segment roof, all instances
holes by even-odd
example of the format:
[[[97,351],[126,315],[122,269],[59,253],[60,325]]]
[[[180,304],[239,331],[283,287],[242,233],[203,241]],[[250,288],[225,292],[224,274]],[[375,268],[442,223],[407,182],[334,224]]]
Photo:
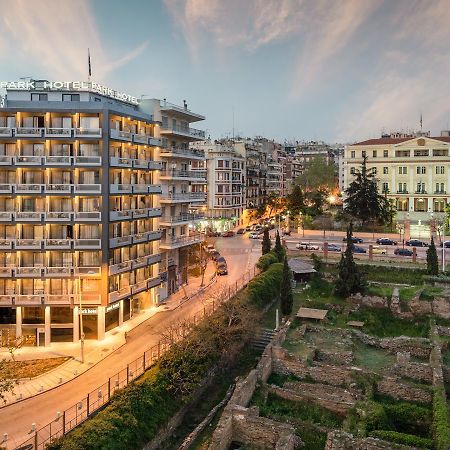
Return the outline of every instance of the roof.
[[[379,138],[371,139],[359,142],[352,144],[353,145],[382,145],[397,144],[411,140],[415,140],[421,137],[392,138]],[[445,136],[431,137],[425,137],[426,138],[450,143],[450,137]]]
[[[300,274],[304,273],[307,274],[311,273],[315,273],[316,271],[311,264],[305,262],[297,258],[293,258],[288,260],[288,264],[291,270],[295,273]]]
[[[304,318],[323,320],[326,317],[328,310],[327,310],[308,308],[301,307],[297,313],[295,317]]]
[[[355,327],[362,327],[364,326],[364,322],[360,321],[349,321],[348,320],[347,325]]]

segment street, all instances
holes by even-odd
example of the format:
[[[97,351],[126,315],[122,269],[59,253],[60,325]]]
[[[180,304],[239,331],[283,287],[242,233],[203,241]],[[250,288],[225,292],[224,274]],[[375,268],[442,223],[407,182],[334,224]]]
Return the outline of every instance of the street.
[[[130,362],[141,356],[144,351],[157,343],[163,333],[169,325],[193,315],[203,308],[203,299],[199,296],[185,303],[177,309],[162,312],[152,317],[128,333],[127,343],[86,372],[75,379],[52,390],[0,409],[0,421],[1,425],[0,434],[9,433],[7,449],[13,448],[32,436],[31,429],[31,424],[35,422],[37,430],[55,418],[58,411],[62,412],[73,405],[79,400],[126,366]],[[254,241],[242,236],[237,236],[230,238],[219,238],[212,240],[218,250],[227,260],[229,271],[227,276],[219,277],[218,282],[211,287],[212,291],[216,292],[224,286],[232,285],[243,276],[245,272],[253,267],[261,253],[261,246],[260,241]],[[207,298],[212,292],[207,290],[203,296]]]

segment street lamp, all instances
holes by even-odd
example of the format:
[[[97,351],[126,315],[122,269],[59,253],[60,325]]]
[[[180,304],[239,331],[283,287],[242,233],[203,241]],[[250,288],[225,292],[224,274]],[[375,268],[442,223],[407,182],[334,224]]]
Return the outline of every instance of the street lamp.
[[[85,334],[84,336],[83,317],[82,303],[81,286],[81,277],[82,276],[78,275],[78,283],[76,283],[77,288],[77,292],[79,303],[79,310],[80,332],[80,344],[81,362],[83,365],[84,361],[84,342]]]

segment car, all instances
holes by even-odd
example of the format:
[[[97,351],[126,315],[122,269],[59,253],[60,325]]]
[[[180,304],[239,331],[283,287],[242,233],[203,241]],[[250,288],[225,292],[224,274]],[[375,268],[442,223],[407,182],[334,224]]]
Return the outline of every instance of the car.
[[[397,245],[397,242],[389,238],[378,238],[376,241],[377,244],[382,245]]]
[[[248,225],[250,226],[246,226],[245,228],[245,232],[246,230],[247,232],[252,230],[252,226]]]
[[[222,263],[225,263],[226,265],[226,259],[224,257],[219,255],[216,259],[216,265],[218,265]]]
[[[420,247],[428,247],[428,244],[424,242],[417,239],[411,239],[405,242],[406,247],[407,246]]]
[[[373,246],[372,249],[372,253],[375,254],[380,254],[385,255],[387,252],[387,250],[378,246]]]
[[[445,241],[444,244],[445,248],[450,248],[450,241]],[[443,243],[441,241],[440,246],[441,247],[443,247]]]
[[[213,260],[216,261],[219,256],[220,258],[220,253],[216,250],[214,250],[210,252],[210,255]]]
[[[352,240],[353,243],[363,243],[363,239],[361,238],[357,238],[359,237],[352,236],[351,240]],[[343,239],[343,242],[346,242],[347,240],[347,239],[345,236]]]
[[[228,230],[230,231],[224,231],[221,235],[221,237],[233,237],[235,235],[234,231]]]
[[[342,251],[341,247],[335,244],[328,244],[328,251],[335,252],[340,252]],[[324,250],[324,247],[323,248]]]
[[[312,244],[308,242],[301,242],[296,244],[296,249],[302,250],[309,251],[319,250],[319,246],[316,244]]]
[[[216,270],[217,275],[223,276],[221,275],[226,275],[228,274],[227,265],[223,263],[219,264],[218,263]]]
[[[215,249],[214,245],[210,244],[208,246],[207,244],[206,251],[209,253],[213,252]]]
[[[394,250],[394,254],[400,256],[412,256],[413,254],[413,252],[411,250],[403,248],[397,248]]]
[[[259,233],[257,232],[252,231],[254,232],[249,233],[249,238],[252,239],[258,239],[259,237]]]
[[[353,253],[366,253],[366,249],[363,248],[359,246],[353,245],[352,244],[352,249]]]
[[[220,235],[220,233],[216,231],[208,231],[207,233],[207,237],[219,237]]]
[[[244,234],[246,230],[243,228],[241,228],[237,230],[236,234]]]

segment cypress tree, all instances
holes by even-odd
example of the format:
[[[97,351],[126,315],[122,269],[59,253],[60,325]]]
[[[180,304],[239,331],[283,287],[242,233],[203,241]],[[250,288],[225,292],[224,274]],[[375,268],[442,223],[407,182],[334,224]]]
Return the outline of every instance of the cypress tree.
[[[291,282],[292,280],[291,269],[289,268],[288,261],[287,257],[285,255],[284,259],[282,280],[280,288],[280,301],[281,311],[284,316],[292,314],[293,304],[293,299],[292,286]]]
[[[280,234],[279,236],[279,232],[277,229],[276,236],[276,237],[274,249],[277,255],[280,262],[283,261],[285,254],[283,247],[281,243]]]
[[[427,265],[427,270],[429,274],[434,275],[438,275],[439,273],[439,266],[437,253],[435,243],[434,245],[434,240],[432,237],[431,242],[429,248],[428,248],[426,253]]]
[[[364,279],[354,260],[353,255],[352,232],[352,224],[351,222],[347,230],[347,248],[342,256],[338,266],[338,277],[335,286],[335,293],[340,296],[345,298],[352,294],[363,291],[365,287]]]
[[[271,250],[271,243],[270,239],[269,232],[268,228],[265,228],[264,231],[262,243],[262,255],[269,253]]]

